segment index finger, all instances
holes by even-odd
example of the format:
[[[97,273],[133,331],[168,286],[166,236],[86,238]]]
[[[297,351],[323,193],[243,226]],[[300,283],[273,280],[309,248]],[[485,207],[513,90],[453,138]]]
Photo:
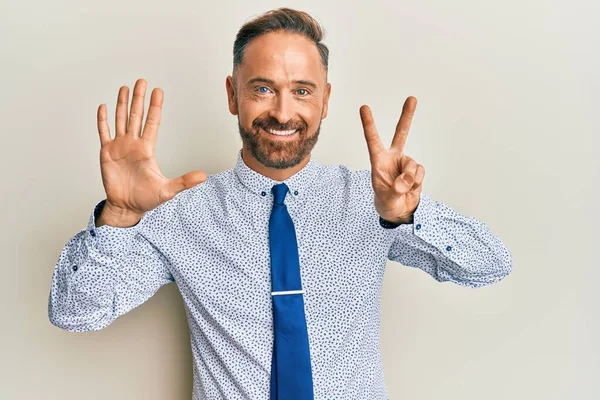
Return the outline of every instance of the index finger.
[[[384,148],[375,125],[372,114],[370,108],[366,105],[361,106],[359,111],[366,141],[369,152],[371,158],[378,153],[384,149]]]
[[[142,138],[151,141],[155,141],[158,131],[160,125],[162,108],[164,96],[162,89],[156,88],[152,91],[151,96],[150,103],[143,131]]]
[[[391,147],[399,150],[403,152],[405,144],[409,131],[412,120],[416,107],[417,103],[417,99],[413,96],[409,96],[406,100],[403,107],[400,119],[396,127],[394,138],[393,138]]]

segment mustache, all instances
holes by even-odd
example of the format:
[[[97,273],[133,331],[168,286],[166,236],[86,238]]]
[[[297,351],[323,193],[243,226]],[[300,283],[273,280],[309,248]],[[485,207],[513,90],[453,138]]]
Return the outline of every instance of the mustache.
[[[290,130],[305,130],[306,124],[302,121],[289,121],[283,125],[276,120],[271,118],[266,120],[262,119],[255,119],[252,124],[255,129],[262,128],[266,130],[270,129],[283,131]]]

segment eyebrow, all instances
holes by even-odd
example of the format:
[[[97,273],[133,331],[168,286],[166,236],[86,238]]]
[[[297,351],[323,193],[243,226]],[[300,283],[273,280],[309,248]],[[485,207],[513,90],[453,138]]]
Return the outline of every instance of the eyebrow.
[[[253,84],[258,82],[267,83],[271,85],[275,85],[275,81],[272,80],[267,78],[261,77],[254,77],[247,81],[247,85]],[[294,80],[293,83],[295,84],[299,84],[309,86],[313,88],[313,89],[317,89],[317,84],[309,80]]]

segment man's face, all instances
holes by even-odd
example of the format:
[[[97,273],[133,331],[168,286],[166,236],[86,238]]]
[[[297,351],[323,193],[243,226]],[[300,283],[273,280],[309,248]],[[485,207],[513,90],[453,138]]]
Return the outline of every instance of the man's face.
[[[327,114],[327,107],[331,86],[326,81],[326,72],[316,45],[301,35],[282,32],[273,32],[261,36],[250,42],[245,51],[242,63],[237,70],[235,82],[229,76],[226,83],[230,110],[233,115],[237,115],[240,134],[244,145],[253,157],[266,167],[282,169],[297,165],[309,155],[318,138],[321,121]]]

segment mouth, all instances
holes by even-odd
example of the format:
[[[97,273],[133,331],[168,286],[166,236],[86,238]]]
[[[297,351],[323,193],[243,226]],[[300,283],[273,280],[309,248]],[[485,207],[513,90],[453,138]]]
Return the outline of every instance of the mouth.
[[[269,137],[275,138],[279,140],[289,140],[296,137],[298,133],[299,129],[282,131],[277,130],[260,128],[260,130],[267,134],[268,134]]]

